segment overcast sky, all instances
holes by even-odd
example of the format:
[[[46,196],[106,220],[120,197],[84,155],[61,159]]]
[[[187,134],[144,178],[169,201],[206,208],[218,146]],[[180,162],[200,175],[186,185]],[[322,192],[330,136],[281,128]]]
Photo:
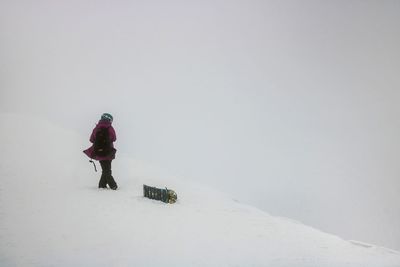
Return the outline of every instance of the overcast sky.
[[[0,0],[0,111],[26,113],[42,116],[80,133],[86,139],[103,111],[114,114],[118,151],[168,169],[174,174],[206,183],[228,193],[240,201],[254,205],[274,215],[286,216],[347,239],[354,239],[400,249],[400,118],[400,1],[111,1],[22,1]],[[77,147],[77,156],[84,156]]]

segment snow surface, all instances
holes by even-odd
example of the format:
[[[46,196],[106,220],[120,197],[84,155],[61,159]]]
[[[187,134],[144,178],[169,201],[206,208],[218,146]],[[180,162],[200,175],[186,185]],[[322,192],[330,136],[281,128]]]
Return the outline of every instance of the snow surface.
[[[146,163],[117,154],[117,158],[113,163],[113,174],[120,187],[117,191],[96,189],[100,173],[96,173],[81,151],[89,145],[87,138],[41,119],[13,114],[0,114],[2,154],[0,164],[0,266],[219,266],[243,266],[352,267],[400,267],[400,253],[395,251],[356,241],[346,241],[340,238],[317,230],[290,219],[274,217],[256,208],[238,203],[222,193],[187,180],[170,176]],[[141,186],[145,184],[175,189],[178,194],[179,201],[172,205],[143,198]]]

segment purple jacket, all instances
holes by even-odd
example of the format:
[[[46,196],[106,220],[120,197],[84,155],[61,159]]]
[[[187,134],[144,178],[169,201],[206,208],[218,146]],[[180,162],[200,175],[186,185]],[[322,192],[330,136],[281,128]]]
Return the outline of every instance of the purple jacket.
[[[111,143],[112,149],[112,153],[109,155],[102,157],[94,155],[94,149],[93,145],[89,148],[83,151],[89,158],[97,160],[113,160],[115,157],[116,150],[113,145],[113,142],[116,141],[116,136],[114,128],[111,126],[111,122],[110,122],[106,120],[100,120],[99,122],[93,130],[90,138],[90,142],[93,144],[95,140],[97,130],[101,128],[108,128],[109,130],[109,136]]]

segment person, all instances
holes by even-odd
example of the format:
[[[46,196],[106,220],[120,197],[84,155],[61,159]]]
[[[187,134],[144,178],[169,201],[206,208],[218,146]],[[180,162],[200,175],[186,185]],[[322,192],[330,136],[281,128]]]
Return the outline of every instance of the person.
[[[98,123],[91,133],[90,140],[92,146],[87,149],[83,151],[89,158],[99,161],[102,169],[102,174],[99,183],[98,188],[107,188],[107,184],[111,189],[116,190],[118,187],[112,175],[111,164],[112,160],[115,159],[116,150],[113,144],[116,140],[116,134],[114,129],[112,126],[113,118],[111,114],[107,113],[103,113]]]

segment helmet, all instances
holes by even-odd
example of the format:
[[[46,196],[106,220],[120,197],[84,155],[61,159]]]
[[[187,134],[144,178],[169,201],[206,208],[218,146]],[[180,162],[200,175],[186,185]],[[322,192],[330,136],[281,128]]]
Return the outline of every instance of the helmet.
[[[103,113],[101,117],[101,120],[106,120],[110,122],[114,121],[113,120],[113,116],[111,114],[107,113]]]

